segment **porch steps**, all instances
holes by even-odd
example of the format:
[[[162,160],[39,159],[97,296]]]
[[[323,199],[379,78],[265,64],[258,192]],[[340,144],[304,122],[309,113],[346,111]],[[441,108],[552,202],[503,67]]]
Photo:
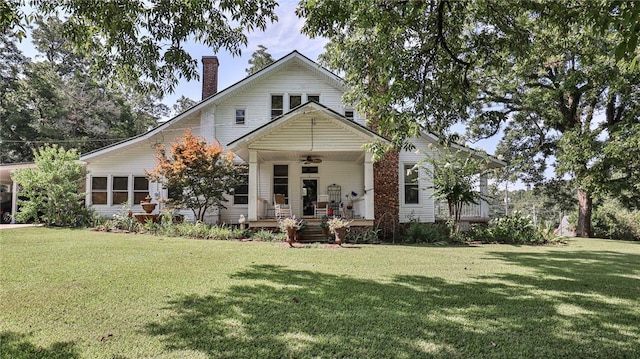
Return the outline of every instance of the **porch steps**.
[[[307,243],[318,242],[329,242],[329,237],[324,235],[321,227],[316,225],[307,225],[304,230],[301,234],[301,239],[300,237],[299,242]]]

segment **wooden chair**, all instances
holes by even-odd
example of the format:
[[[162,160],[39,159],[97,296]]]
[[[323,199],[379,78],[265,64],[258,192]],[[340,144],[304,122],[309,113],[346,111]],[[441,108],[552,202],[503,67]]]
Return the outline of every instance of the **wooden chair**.
[[[275,194],[274,199],[275,217],[278,219],[285,217],[291,217],[292,213],[291,214],[291,209],[287,203],[286,205],[286,200],[284,195],[282,194]]]
[[[321,217],[328,214],[329,196],[327,195],[318,195],[316,203],[314,206],[314,217],[317,218]]]

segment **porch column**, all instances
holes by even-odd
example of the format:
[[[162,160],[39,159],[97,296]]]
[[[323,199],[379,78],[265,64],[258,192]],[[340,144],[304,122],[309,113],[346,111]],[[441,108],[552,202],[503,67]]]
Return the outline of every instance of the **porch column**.
[[[375,195],[374,188],[374,174],[372,158],[372,152],[365,152],[364,166],[364,187],[366,194],[364,199],[365,205],[364,218],[372,220],[375,219],[374,204]]]
[[[487,176],[485,175],[480,175],[479,188],[481,193],[485,198],[488,194],[488,185]],[[487,218],[489,217],[489,213],[488,204],[486,200],[482,199],[480,201],[480,205],[479,214],[481,218]]]
[[[258,220],[258,170],[257,151],[249,151],[249,158],[248,191],[248,220],[249,222]]]
[[[15,216],[16,216],[17,211],[18,191],[18,183],[12,180],[12,195],[11,193],[12,198],[11,213],[12,217],[11,220],[11,224],[15,224],[16,222]]]

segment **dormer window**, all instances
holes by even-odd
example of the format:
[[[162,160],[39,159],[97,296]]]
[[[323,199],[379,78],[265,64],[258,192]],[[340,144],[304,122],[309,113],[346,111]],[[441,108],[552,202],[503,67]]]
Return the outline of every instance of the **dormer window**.
[[[282,115],[283,113],[283,95],[271,95],[271,117],[272,119]]]
[[[297,107],[301,105],[302,101],[302,96],[300,95],[290,95],[289,98],[289,109],[292,109]]]
[[[352,110],[345,110],[344,113],[344,117],[351,121],[354,121],[355,117],[355,112]]]

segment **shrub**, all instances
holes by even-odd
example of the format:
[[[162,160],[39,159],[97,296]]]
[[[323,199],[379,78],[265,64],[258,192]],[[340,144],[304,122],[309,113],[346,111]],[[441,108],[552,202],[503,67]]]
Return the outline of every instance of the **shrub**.
[[[490,243],[495,242],[509,244],[541,244],[547,242],[541,232],[534,225],[532,221],[528,216],[523,216],[520,212],[516,211],[510,216],[502,217],[490,220],[488,227],[475,226],[465,234],[466,240],[477,240],[486,243]]]
[[[626,209],[616,200],[607,200],[604,204],[596,209],[593,214],[592,221],[592,226],[594,237],[623,240],[629,240],[640,241],[640,211],[630,211]]]
[[[26,222],[32,220],[36,222],[43,221],[46,225],[65,226],[79,226],[87,216],[84,201],[85,194],[78,191],[85,177],[85,172],[82,164],[78,162],[79,154],[75,149],[67,150],[56,145],[51,146],[47,145],[34,151],[36,168],[17,169],[12,175],[13,180],[22,187],[20,194],[24,199],[19,199],[19,210],[16,215],[17,221]]]
[[[252,238],[259,241],[271,242],[278,241],[282,241],[282,237],[278,235],[273,233],[272,231],[262,229],[254,233],[251,235],[251,239]]]
[[[453,238],[451,234],[451,228],[446,222],[427,223],[423,223],[413,220],[412,220],[406,228],[404,240],[411,243],[425,243],[448,242],[452,242]]]
[[[380,243],[379,234],[381,230],[379,229],[360,227],[352,227],[348,233],[346,233],[346,237],[345,241],[348,243],[364,243],[369,244]]]

